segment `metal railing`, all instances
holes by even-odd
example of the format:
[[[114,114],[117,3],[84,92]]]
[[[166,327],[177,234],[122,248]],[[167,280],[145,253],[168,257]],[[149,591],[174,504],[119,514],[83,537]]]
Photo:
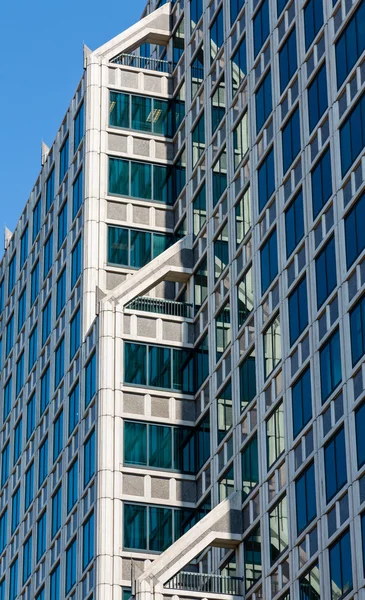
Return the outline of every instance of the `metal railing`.
[[[153,70],[165,73],[172,74],[172,63],[168,61],[160,59],[135,55],[133,54],[121,53],[116,57],[111,60],[111,62],[120,65],[133,67],[138,69],[142,69]]]
[[[185,318],[191,318],[192,310],[192,305],[186,303],[163,299],[148,297],[137,297],[125,307],[129,309],[156,313]]]
[[[165,587],[169,589],[183,590],[187,591],[208,593],[234,595],[243,595],[243,579],[239,577],[227,576],[181,571],[165,584]]]

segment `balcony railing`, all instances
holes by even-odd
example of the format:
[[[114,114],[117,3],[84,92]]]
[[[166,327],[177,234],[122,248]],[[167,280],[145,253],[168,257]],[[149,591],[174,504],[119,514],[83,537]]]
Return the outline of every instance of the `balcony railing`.
[[[243,596],[243,579],[239,577],[223,576],[219,575],[190,572],[185,572],[181,571],[165,584],[165,588],[187,591],[220,594]]]
[[[192,311],[192,305],[186,303],[163,299],[148,297],[137,297],[125,307],[129,309],[156,313],[185,318],[190,318]]]
[[[155,58],[149,57],[140,56],[132,54],[121,53],[116,57],[111,60],[111,62],[120,65],[133,67],[138,69],[142,69],[153,70],[165,73],[172,74],[172,63],[168,61]]]

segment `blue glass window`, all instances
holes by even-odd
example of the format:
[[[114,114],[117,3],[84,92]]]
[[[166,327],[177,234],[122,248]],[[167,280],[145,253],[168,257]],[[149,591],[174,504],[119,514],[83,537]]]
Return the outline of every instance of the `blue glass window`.
[[[76,537],[66,551],[66,584],[65,589],[66,595],[76,583],[77,561],[77,542]]]
[[[57,249],[59,250],[62,245],[63,242],[66,237],[68,230],[67,217],[68,219],[68,204],[66,200],[58,216],[58,234]]]
[[[40,412],[40,416],[42,415],[49,403],[50,399],[50,369],[48,365],[47,367],[43,374],[41,378],[41,393]]]
[[[20,240],[20,262],[19,269],[21,270],[28,256],[28,224],[25,228]]]
[[[62,486],[59,487],[52,497],[52,518],[51,533],[52,539],[59,530],[61,526],[62,520]]]
[[[83,137],[84,133],[84,103],[82,103],[74,119],[74,152],[76,151]]]
[[[4,294],[4,277],[0,283],[0,312],[2,312],[4,308],[4,299],[5,301]]]
[[[281,48],[279,52],[280,78],[280,93],[282,93],[288,84],[297,69],[297,55],[296,32],[296,28],[294,27],[287,38],[285,42]]]
[[[337,79],[337,86],[340,87],[365,49],[365,1],[361,0],[354,14],[348,23],[335,45],[336,55]]]
[[[300,191],[290,205],[285,214],[286,247],[287,259],[304,236],[304,222],[303,199],[302,191]]]
[[[72,220],[75,218],[81,206],[83,199],[83,172],[81,169],[74,182],[73,187],[73,197],[72,216]]]
[[[16,600],[18,596],[18,557],[16,557],[16,558],[13,562],[10,567],[10,572],[9,593],[9,600]]]
[[[86,441],[84,445],[84,488],[88,484],[95,472],[95,431],[93,431]]]
[[[112,195],[119,195],[129,197],[156,201],[171,204],[174,200],[171,192],[170,183],[170,170],[164,166],[147,163],[138,162],[115,158],[109,158],[109,182],[108,193]]]
[[[68,169],[69,155],[69,138],[68,135],[63,145],[60,150],[59,174],[59,185],[62,182],[66,174]]]
[[[322,155],[311,172],[312,195],[313,217],[316,218],[319,213],[332,195],[332,177],[331,166],[330,147],[328,146],[326,150]]]
[[[94,557],[94,513],[91,514],[86,521],[83,526],[83,555],[82,566],[84,570]]]
[[[53,431],[53,462],[55,462],[61,452],[63,448],[63,411],[62,409],[58,416],[54,422]]]
[[[282,131],[283,162],[283,170],[285,174],[300,151],[301,150],[300,131],[300,123],[299,108],[297,107],[287,122]]]
[[[343,178],[344,176],[365,146],[365,93],[354,106],[351,112],[340,128],[341,169]]]
[[[81,253],[82,247],[81,242],[82,238],[80,237],[77,242],[72,251],[71,256],[71,289],[73,288],[77,281],[81,273]]]
[[[35,364],[37,359],[38,353],[38,325],[36,325],[33,329],[29,337],[29,341],[28,372],[30,372]]]
[[[293,292],[289,296],[288,301],[289,305],[290,345],[293,345],[308,324],[308,312],[307,293],[306,276],[297,286]]]
[[[344,429],[342,426],[326,445],[324,449],[326,483],[326,500],[327,504],[347,482],[346,452],[345,445],[345,436]]]
[[[6,508],[0,517],[0,554],[3,554],[2,553],[6,547],[7,543],[7,537],[8,515],[8,509]]]
[[[252,490],[259,482],[259,468],[257,435],[255,435],[245,447],[241,454],[242,460],[242,487],[244,500],[246,499]]]
[[[272,110],[272,92],[271,75],[271,71],[269,70],[256,92],[256,132],[257,134],[266,121],[270,114]]]
[[[6,329],[6,357],[8,356],[14,344],[14,315],[13,313],[7,324]]]
[[[71,320],[70,325],[70,361],[72,360],[77,351],[80,346],[81,325],[80,322],[81,315],[80,312],[80,308],[78,308]]]
[[[197,24],[202,15],[203,11],[203,0],[191,0],[190,5],[191,32]]]
[[[210,54],[211,62],[213,62],[216,56],[223,45],[224,41],[224,35],[223,12],[223,7],[218,12],[210,28]]]
[[[53,258],[53,233],[51,232],[44,245],[44,262],[43,279],[45,279],[48,273],[52,266]]]
[[[15,252],[12,258],[9,262],[8,269],[8,295],[9,297],[14,287],[16,279],[16,254]]]
[[[10,445],[8,441],[7,443],[4,447],[1,454],[1,486],[2,488],[5,484],[9,476],[10,456]]]
[[[311,385],[310,370],[308,367],[292,387],[292,401],[293,423],[293,438],[295,438],[312,417],[312,406]]]
[[[244,360],[241,364],[239,368],[240,386],[240,397],[241,411],[248,405],[255,396],[257,391],[256,386],[256,370],[255,365],[256,365],[254,352]]]
[[[331,585],[331,596],[332,600],[337,600],[347,595],[349,591],[353,589],[352,566],[352,559],[350,535],[350,531],[348,529],[336,542],[329,550],[330,573]]]
[[[78,382],[70,393],[69,398],[69,412],[68,431],[69,436],[76,426],[79,420],[79,415],[80,393],[80,387]]]
[[[296,493],[296,504],[297,526],[297,536],[306,528],[309,523],[315,519],[317,513],[316,508],[316,486],[314,464],[313,462],[297,479],[295,483]]]
[[[244,5],[245,0],[230,0],[230,8],[231,26],[234,23],[240,11]]]
[[[85,368],[85,408],[90,403],[96,392],[96,375],[97,377],[96,368],[96,354],[95,351],[91,358],[88,362]]]
[[[69,513],[75,504],[78,498],[78,460],[77,458],[69,469],[67,473],[67,513]]]
[[[48,437],[46,437],[42,443],[39,448],[39,470],[38,485],[41,486],[47,476],[48,472]]]
[[[345,218],[346,257],[347,270],[352,265],[365,248],[365,229],[364,225],[365,219],[365,192],[357,201]]]
[[[37,523],[37,563],[41,558],[46,551],[47,543],[47,515],[46,510],[39,519]]]
[[[42,313],[42,346],[44,345],[49,336],[51,332],[52,318],[52,297],[50,297],[44,307]]]
[[[308,88],[308,105],[309,127],[311,133],[325,112],[328,106],[327,84],[326,69],[326,63],[324,63],[315,76]]]
[[[365,353],[365,295],[361,299],[350,312],[351,345],[352,355],[352,365],[354,366]]]
[[[56,568],[53,571],[50,576],[50,600],[60,600],[60,565],[58,564]]]
[[[25,511],[27,510],[31,503],[33,499],[34,495],[34,464],[33,461],[25,473]]]
[[[340,345],[340,341],[339,330],[336,330],[335,332],[321,349],[320,354],[321,382],[321,388],[322,404],[329,397],[342,380]]]
[[[19,486],[12,496],[12,509],[11,530],[11,535],[14,535],[13,534],[17,528],[20,522],[20,486]]]
[[[355,414],[356,435],[357,455],[357,468],[360,469],[365,463],[365,438],[364,434],[365,420],[365,404],[363,403],[358,409]]]
[[[268,0],[264,0],[259,9],[256,13],[253,19],[254,48],[254,59],[258,55],[259,51],[269,35],[270,30],[269,9],[269,4]]]
[[[330,294],[335,288],[337,284],[336,269],[336,261],[335,242],[334,237],[332,237],[321,252],[317,257],[315,262],[316,266],[317,303],[317,309],[319,309],[326,300]]]
[[[59,316],[66,302],[66,269],[64,269],[61,274],[57,281],[56,290],[56,319]]]
[[[36,299],[38,295],[39,291],[39,260],[37,260],[36,264],[31,273],[31,298],[30,305],[32,306]]]
[[[153,233],[141,230],[134,230],[118,227],[108,227],[108,263],[123,266],[129,266],[135,268],[139,268],[145,265],[164,251],[170,245],[173,240],[171,236],[165,234]]]
[[[23,351],[16,364],[16,397],[18,396],[23,387],[24,383],[24,351]]]
[[[48,212],[54,200],[54,168],[52,168],[50,175],[47,180],[46,185],[46,213]]]
[[[6,600],[6,595],[5,597],[6,589],[6,582],[4,577],[0,582],[0,600]]]
[[[275,229],[270,236],[263,245],[261,249],[261,285],[262,293],[264,293],[278,273],[277,241],[277,234]]]
[[[11,409],[12,403],[12,376],[10,376],[10,377],[5,385],[4,390],[4,396],[3,417],[3,421],[5,421],[9,414]]]
[[[13,464],[16,464],[21,454],[22,450],[22,430],[23,432],[22,423],[22,419],[20,419],[16,425],[14,429],[14,449]]]
[[[25,287],[19,298],[18,303],[18,333],[19,333],[25,321],[26,317],[26,289]]]
[[[237,49],[233,55],[231,59],[232,77],[232,96],[234,96],[238,90],[242,82],[247,74],[247,64],[246,41],[246,37],[244,37],[239,44]]]
[[[28,402],[27,407],[27,418],[26,437],[27,442],[35,428],[35,411],[36,409],[35,394],[33,394]]]
[[[22,580],[23,586],[27,580],[30,576],[32,571],[32,543],[33,545],[32,535],[30,535],[25,542],[23,546],[23,569]]]
[[[305,49],[307,50],[312,43],[317,34],[321,28],[323,24],[323,4],[322,0],[309,0],[304,9],[305,38]]]
[[[41,198],[39,198],[33,210],[33,219],[32,238],[32,242],[34,242],[40,230],[41,226],[41,215],[42,205]]]

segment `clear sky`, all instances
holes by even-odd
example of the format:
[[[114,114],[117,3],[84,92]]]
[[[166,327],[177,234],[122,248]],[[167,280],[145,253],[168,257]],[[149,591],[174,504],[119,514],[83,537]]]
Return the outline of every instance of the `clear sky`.
[[[143,12],[146,0],[110,0],[106,2],[95,0],[64,0],[60,1],[40,0],[4,0],[1,7],[0,30],[0,177],[0,257],[2,253],[4,224],[13,231],[35,182],[41,167],[41,141],[52,144],[82,74],[83,66],[83,43],[94,50],[138,20]]]

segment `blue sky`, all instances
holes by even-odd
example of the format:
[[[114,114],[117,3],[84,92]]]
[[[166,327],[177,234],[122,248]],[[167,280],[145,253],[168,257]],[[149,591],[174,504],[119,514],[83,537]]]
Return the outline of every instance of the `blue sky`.
[[[48,0],[18,1],[6,0],[2,5],[0,24],[0,79],[1,83],[0,106],[0,175],[1,179],[0,196],[0,256],[3,245],[3,225],[14,229],[35,182],[41,167],[41,140],[51,145],[82,75],[83,63],[83,42],[93,50],[138,20],[143,12],[145,0],[122,0],[104,3],[96,0],[65,0],[54,2]]]

